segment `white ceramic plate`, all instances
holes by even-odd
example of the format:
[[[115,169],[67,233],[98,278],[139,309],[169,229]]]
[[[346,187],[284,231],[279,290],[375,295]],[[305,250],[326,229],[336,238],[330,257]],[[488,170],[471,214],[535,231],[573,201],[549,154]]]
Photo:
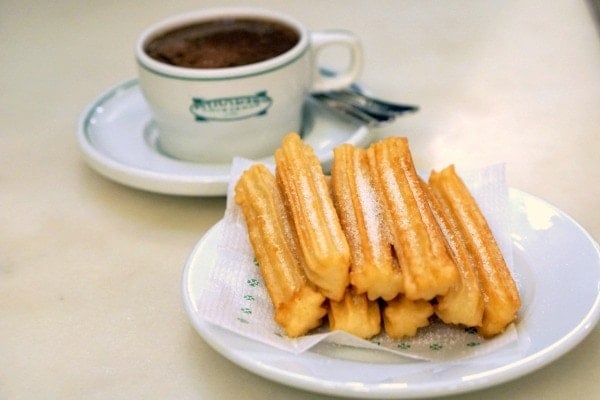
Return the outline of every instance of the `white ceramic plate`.
[[[157,144],[158,133],[152,119],[151,113],[139,87],[138,81],[134,79],[117,85],[103,93],[87,107],[80,117],[77,134],[79,145],[89,165],[100,174],[119,183],[136,188],[166,194],[200,196],[222,196],[226,194],[230,164],[207,164],[186,162],[174,159],[162,153]],[[303,139],[312,146],[325,169],[329,168],[332,158],[332,149],[342,143],[346,142],[360,146],[367,144],[370,140],[369,130],[365,127],[336,117],[322,108],[308,102]],[[269,158],[260,161],[269,162]]]
[[[245,369],[271,380],[300,389],[326,394],[359,398],[404,398],[431,397],[468,392],[506,382],[538,369],[563,355],[583,340],[595,326],[600,316],[600,248],[589,235],[567,215],[540,199],[515,189],[510,189],[511,236],[514,249],[514,275],[519,283],[523,304],[517,325],[518,337],[517,347],[477,357],[449,362],[426,362],[405,359],[384,353],[324,344],[296,356],[240,336],[203,321],[197,311],[197,299],[208,274],[216,259],[216,247],[222,223],[217,224],[201,239],[189,258],[184,270],[182,288],[185,307],[194,326],[207,343],[224,356]]]

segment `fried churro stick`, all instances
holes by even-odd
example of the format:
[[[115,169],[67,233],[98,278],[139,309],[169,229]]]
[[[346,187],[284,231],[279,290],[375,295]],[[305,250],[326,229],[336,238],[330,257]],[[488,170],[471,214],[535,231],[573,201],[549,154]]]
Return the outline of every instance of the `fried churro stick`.
[[[391,233],[392,244],[397,255],[404,280],[404,292],[407,298],[414,300],[420,299],[429,300],[436,296],[445,294],[458,278],[457,269],[447,250],[445,240],[427,202],[428,193],[423,190],[420,179],[415,170],[406,138],[390,137],[371,145],[368,150],[369,163],[374,177],[374,184],[385,209],[386,221]]]
[[[367,340],[381,332],[381,318],[379,306],[377,302],[368,300],[365,294],[354,293],[351,289],[347,289],[343,299],[339,302],[330,300],[329,304],[328,321],[329,319],[330,330],[342,330]]]
[[[437,298],[437,303],[434,307],[436,315],[444,322],[450,324],[460,324],[470,327],[481,325],[484,307],[483,299],[477,275],[475,264],[460,233],[456,222],[447,206],[439,201],[434,195],[430,194],[428,199],[431,210],[446,239],[450,253],[454,260],[458,270],[460,278],[449,290],[446,294]],[[430,190],[426,183],[422,182],[424,190]]]
[[[418,329],[429,325],[429,318],[434,312],[433,306],[427,300],[411,300],[401,295],[390,301],[385,306],[383,312],[384,329],[387,335],[394,339],[415,336]]]
[[[468,189],[460,177],[456,173],[455,169],[452,165],[439,172],[432,171],[429,181],[431,189],[441,202],[446,204],[457,222],[457,226],[467,246],[475,261],[479,280],[483,291],[484,301],[484,310],[482,323],[478,330],[481,335],[487,337],[503,332],[508,325],[515,320],[521,303],[517,288],[491,230],[486,220]]]
[[[290,240],[292,229],[286,215],[280,194],[277,189],[274,175],[263,164],[255,164],[243,173],[236,185],[235,192],[236,203],[240,206],[246,222],[250,241],[255,253],[266,288],[275,310],[275,320],[282,326],[289,337],[301,336],[322,323],[322,319],[327,311],[324,307],[325,298],[307,279],[299,263],[293,241]]]
[[[298,242],[301,256],[307,277],[329,298],[339,302],[342,298],[349,281],[350,252],[347,240],[344,235],[330,195],[328,185],[319,162],[312,149],[303,143],[297,134],[292,133],[285,136],[281,147],[275,152],[277,184],[285,200],[286,207],[291,217]]]
[[[383,222],[383,213],[376,194],[373,188],[366,151],[347,144],[334,148],[334,157],[331,175],[332,192],[335,206],[350,247],[351,262],[350,271],[350,281],[357,293],[366,293],[370,300],[374,300],[380,297],[386,300],[390,300],[396,297],[403,287],[403,281],[400,269],[393,255],[387,232]]]

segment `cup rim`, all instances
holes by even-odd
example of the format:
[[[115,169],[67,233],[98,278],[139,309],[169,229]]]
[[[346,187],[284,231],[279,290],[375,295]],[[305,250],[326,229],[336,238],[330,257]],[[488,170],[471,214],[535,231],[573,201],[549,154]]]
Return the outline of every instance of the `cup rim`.
[[[254,75],[278,68],[292,62],[301,56],[308,49],[309,37],[308,32],[304,25],[289,15],[277,11],[254,7],[221,7],[215,8],[200,9],[168,17],[155,23],[144,30],[138,37],[135,47],[135,57],[139,66],[155,74],[173,78],[194,80],[215,79],[228,79]],[[270,59],[246,65],[226,68],[190,68],[170,65],[151,58],[144,50],[146,44],[151,40],[175,28],[215,18],[220,16],[235,17],[257,17],[279,21],[297,30],[300,36],[298,42],[290,49],[284,53]]]

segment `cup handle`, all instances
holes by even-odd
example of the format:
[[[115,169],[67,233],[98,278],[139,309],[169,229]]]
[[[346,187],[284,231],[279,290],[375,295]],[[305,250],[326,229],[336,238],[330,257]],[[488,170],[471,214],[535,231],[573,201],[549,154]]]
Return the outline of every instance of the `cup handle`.
[[[358,37],[351,32],[343,31],[315,31],[310,33],[311,43],[313,78],[312,86],[310,90],[313,92],[327,91],[345,88],[356,81],[362,69],[363,61],[362,49]],[[350,56],[350,61],[348,67],[343,71],[337,71],[335,75],[326,75],[322,73],[318,64],[318,57],[319,51],[330,45],[347,46]]]

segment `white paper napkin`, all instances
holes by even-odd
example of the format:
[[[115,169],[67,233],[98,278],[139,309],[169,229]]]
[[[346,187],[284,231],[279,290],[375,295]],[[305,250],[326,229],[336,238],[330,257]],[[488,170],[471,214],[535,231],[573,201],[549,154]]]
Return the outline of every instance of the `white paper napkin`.
[[[201,317],[209,322],[248,338],[256,340],[295,354],[306,351],[318,343],[325,342],[390,352],[409,358],[437,361],[450,360],[481,355],[515,343],[517,338],[516,329],[512,324],[506,332],[492,339],[483,339],[474,330],[448,326],[440,322],[421,329],[415,337],[398,340],[393,340],[383,333],[370,340],[363,340],[343,332],[328,332],[325,327],[312,334],[296,339],[288,339],[273,318],[273,309],[254,257],[247,235],[246,227],[241,211],[234,201],[233,190],[240,174],[252,164],[251,160],[237,159],[233,162],[222,236],[219,241],[217,259],[209,275],[209,281],[199,296],[198,309]],[[509,266],[512,266],[512,249],[509,235],[508,196],[504,165],[500,164],[471,172],[460,172],[461,176],[473,194],[492,229]]]

